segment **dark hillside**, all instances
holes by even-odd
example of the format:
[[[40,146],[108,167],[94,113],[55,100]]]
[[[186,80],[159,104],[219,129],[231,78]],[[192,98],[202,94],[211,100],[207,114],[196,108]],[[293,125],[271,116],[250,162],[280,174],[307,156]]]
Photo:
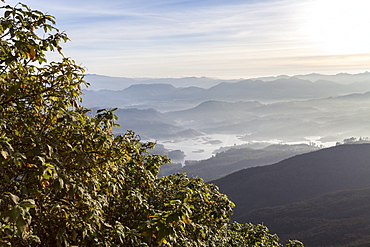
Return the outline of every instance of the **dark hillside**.
[[[317,198],[285,206],[273,207],[269,207],[252,211],[236,219],[242,222],[263,223],[268,226],[272,233],[276,233],[283,241],[290,238],[302,240],[306,247],[329,246],[370,246],[370,188],[364,189],[343,191],[327,194]]]
[[[234,173],[218,180],[211,182],[218,186],[222,192],[228,195],[230,199],[236,203],[234,219],[238,218],[252,210],[270,206],[286,205],[295,202],[306,200],[332,192],[344,190],[356,189],[370,187],[370,144],[360,144],[356,145],[342,145],[296,156],[285,160],[273,165],[245,169]]]

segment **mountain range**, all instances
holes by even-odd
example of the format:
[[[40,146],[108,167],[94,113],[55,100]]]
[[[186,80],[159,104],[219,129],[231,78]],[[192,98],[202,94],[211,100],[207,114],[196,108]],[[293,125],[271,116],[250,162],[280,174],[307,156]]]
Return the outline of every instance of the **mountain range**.
[[[294,75],[293,77],[311,81],[316,82],[320,80],[326,80],[335,82],[341,84],[349,84],[369,81],[370,76],[370,72],[366,71],[366,72],[355,74],[344,73],[340,73],[333,75],[327,75],[316,73],[307,74],[303,75]],[[281,78],[289,78],[293,76],[281,75],[279,76],[265,77],[255,78],[265,81],[270,81],[275,80]]]
[[[178,147],[172,145],[171,149],[179,149],[185,152],[185,160],[210,158],[211,154],[208,149],[217,149],[224,145],[233,145],[225,140],[231,135],[236,137],[239,142],[304,143],[313,142],[327,146],[333,145],[337,142],[347,138],[370,136],[368,125],[370,118],[370,72],[356,75],[342,74],[331,76],[327,76],[315,74],[294,77],[282,76],[274,78],[265,78],[234,81],[223,81],[206,78],[158,79],[137,79],[121,78],[127,87],[115,90],[84,90],[83,104],[90,108],[108,108],[119,107],[116,113],[119,117],[118,122],[122,127],[114,129],[115,133],[121,133],[132,130],[139,134],[145,140],[154,140],[161,144],[177,142]],[[98,85],[103,86],[103,79],[109,85],[111,77],[94,76],[86,77],[101,80]],[[205,143],[202,139],[211,139],[207,145],[213,145],[206,148],[198,147],[201,143]],[[193,86],[206,81],[212,86],[208,87]],[[113,85],[119,85],[119,78],[113,78]],[[348,83],[343,83],[344,78],[348,79]]]
[[[368,81],[355,83],[344,85],[330,81],[318,81],[314,82],[293,77],[289,78],[281,78],[273,81],[251,80],[252,79],[235,82],[222,82],[207,89],[195,86],[177,87],[167,83],[145,84],[133,84],[124,89],[106,90],[83,90],[84,95],[83,97],[85,105],[90,108],[95,107],[116,107],[125,108],[129,107],[144,108],[154,108],[161,111],[167,111],[182,110],[193,107],[202,102],[210,100],[227,101],[251,101],[255,100],[265,102],[276,102],[278,101],[310,99],[328,97],[332,97],[354,93],[362,93],[370,90],[370,85]]]
[[[354,136],[358,137],[369,136],[368,125],[370,121],[370,93],[358,93],[341,96],[317,99],[271,103],[263,103],[256,101],[247,101],[227,102],[214,100],[203,102],[196,106],[185,110],[165,112],[163,113],[153,108],[145,109],[131,108],[119,109],[115,112],[119,117],[118,123],[122,126],[116,129],[116,133],[122,133],[129,129],[141,134],[144,139],[169,140],[176,140],[212,134],[225,134],[238,135],[243,141],[265,141],[276,139],[285,142],[293,141],[298,142],[307,141],[306,137],[317,136],[315,140],[333,143]]]
[[[141,84],[170,84],[176,87],[188,87],[195,86],[204,88],[208,88],[222,82],[234,82],[240,80],[232,79],[228,80],[203,77],[194,77],[172,78],[137,78],[117,77],[113,77],[94,74],[87,74],[86,81],[90,83],[89,89],[97,91],[100,90],[122,90],[132,85]]]
[[[113,77],[94,74],[87,74],[86,81],[90,83],[89,89],[97,91],[105,89],[108,90],[122,90],[132,85],[139,84],[170,84],[176,87],[190,87],[192,86],[204,88],[209,88],[223,82],[236,82],[246,80],[242,78],[238,79],[219,79],[204,77],[195,77],[173,78],[137,78],[117,77]],[[266,77],[253,78],[253,80],[270,81],[286,78],[293,78],[293,77],[314,82],[321,80],[330,81],[345,85],[348,84],[365,82],[370,80],[370,72],[365,72],[363,73],[355,74],[341,73],[334,75],[326,75],[315,73],[303,75],[297,75],[291,76],[285,75]]]

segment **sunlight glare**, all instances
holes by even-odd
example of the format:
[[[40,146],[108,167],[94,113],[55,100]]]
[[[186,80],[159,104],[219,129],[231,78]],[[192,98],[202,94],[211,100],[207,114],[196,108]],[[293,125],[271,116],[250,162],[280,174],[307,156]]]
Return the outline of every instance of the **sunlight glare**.
[[[365,53],[370,52],[370,16],[369,12],[370,6],[370,1],[366,0],[317,0],[311,5],[307,13],[307,21],[305,24],[304,31],[310,40],[316,43],[322,50],[331,54],[342,54]]]

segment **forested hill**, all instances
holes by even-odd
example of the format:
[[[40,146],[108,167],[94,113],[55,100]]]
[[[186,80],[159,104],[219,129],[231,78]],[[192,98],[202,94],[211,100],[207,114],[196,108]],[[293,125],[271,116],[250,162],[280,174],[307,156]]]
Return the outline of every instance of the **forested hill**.
[[[246,169],[239,171],[213,182],[237,205],[234,211],[233,219],[239,222],[262,223],[269,226],[272,232],[278,234],[282,239],[297,238],[303,241],[307,247],[328,246],[370,246],[370,219],[369,214],[370,206],[370,144],[348,144],[320,150],[296,156],[272,165]]]
[[[283,206],[269,207],[251,211],[238,219],[241,221],[256,223],[262,223],[267,225],[272,233],[276,233],[283,241],[290,238],[295,238],[304,242],[306,247],[329,246],[348,246],[365,247],[370,246],[370,188],[354,190],[348,190],[330,193],[316,198]]]
[[[295,202],[306,200],[332,192],[341,190],[365,188],[370,186],[370,144],[355,144],[353,145],[342,145],[296,156],[272,165],[245,169],[234,173],[218,180],[211,182],[218,186],[222,192],[228,195],[230,199],[236,203],[234,219],[242,219],[247,222],[242,216],[252,210],[270,206],[286,205]]]

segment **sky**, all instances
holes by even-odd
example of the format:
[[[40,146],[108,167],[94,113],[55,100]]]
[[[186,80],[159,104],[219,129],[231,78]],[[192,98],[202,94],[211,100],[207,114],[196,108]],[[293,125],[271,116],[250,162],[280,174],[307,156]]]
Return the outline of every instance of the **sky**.
[[[344,73],[360,73],[370,70],[370,4],[368,0],[193,0],[107,0],[103,1],[91,0],[23,0],[28,6],[55,16],[58,28],[67,33],[71,41],[63,45],[64,54],[73,59],[80,65],[87,68],[87,73],[123,77],[177,77],[202,76],[226,79],[248,78],[265,76],[292,75],[315,73],[329,74]],[[14,5],[20,1],[5,0],[6,4]]]

